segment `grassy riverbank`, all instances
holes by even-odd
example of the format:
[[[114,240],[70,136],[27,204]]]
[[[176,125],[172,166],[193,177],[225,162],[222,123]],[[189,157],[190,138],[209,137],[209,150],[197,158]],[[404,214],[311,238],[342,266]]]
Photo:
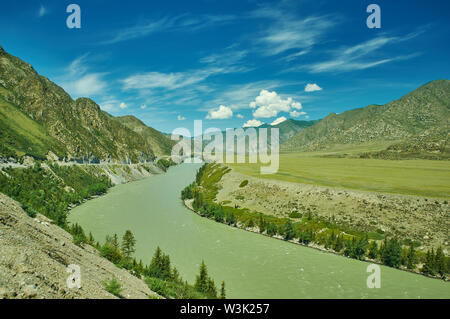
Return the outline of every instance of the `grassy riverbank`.
[[[275,237],[343,255],[357,259],[377,262],[393,267],[421,273],[427,275],[445,278],[448,276],[449,258],[445,256],[441,248],[424,253],[416,250],[417,246],[414,242],[405,242],[383,233],[373,232],[366,232],[360,229],[343,227],[332,222],[332,220],[321,218],[315,214],[294,212],[287,217],[282,218],[236,206],[229,206],[226,201],[216,203],[216,197],[219,190],[219,183],[223,176],[230,172],[230,168],[216,164],[207,164],[199,170],[195,182],[184,189],[182,193],[182,199],[192,201],[191,208],[201,215],[219,222],[260,233],[271,237]],[[246,187],[242,183],[240,187]]]

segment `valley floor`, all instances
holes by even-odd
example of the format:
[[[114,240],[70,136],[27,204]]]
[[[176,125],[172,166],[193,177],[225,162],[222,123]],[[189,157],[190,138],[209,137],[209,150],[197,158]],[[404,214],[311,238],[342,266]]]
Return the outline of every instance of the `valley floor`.
[[[332,153],[328,152],[300,153],[281,153],[279,159],[279,171],[274,175],[260,175],[260,164],[234,164],[230,165],[238,172],[258,178],[308,184],[386,193],[413,195],[428,197],[438,197],[448,201],[450,197],[450,189],[449,185],[450,175],[450,161],[442,160],[393,160],[353,158],[345,157],[350,151]]]

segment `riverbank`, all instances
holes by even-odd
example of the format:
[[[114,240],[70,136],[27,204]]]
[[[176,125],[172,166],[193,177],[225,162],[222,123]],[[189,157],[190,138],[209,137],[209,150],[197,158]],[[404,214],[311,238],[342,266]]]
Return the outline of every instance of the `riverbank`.
[[[256,211],[246,206],[242,207],[226,197],[218,198],[218,194],[223,191],[224,180],[230,175],[234,177],[230,168],[217,164],[208,164],[201,168],[196,177],[196,182],[186,187],[182,192],[181,197],[185,202],[185,206],[199,215],[215,221],[251,232],[286,241],[325,252],[373,263],[381,264],[409,272],[423,275],[427,277],[448,280],[448,266],[449,258],[445,257],[446,251],[439,247],[435,253],[431,249],[426,253],[417,250],[411,242],[405,244],[390,234],[368,233],[358,228],[336,224],[334,219],[325,219],[317,214],[309,211],[304,214],[294,211],[284,216],[274,216],[263,211]],[[235,184],[233,190],[238,191],[245,189],[247,194],[259,194],[258,198],[253,198],[250,202],[255,203],[260,196],[262,202],[268,202],[268,198],[275,196],[276,206],[280,205],[281,196],[266,185],[265,190],[251,187],[257,182],[242,178],[246,176],[240,176],[233,179]],[[237,198],[242,204],[243,196],[238,195]],[[331,196],[328,189],[326,195]]]
[[[412,242],[420,252],[434,247],[435,250],[440,246],[448,250],[449,246],[450,221],[447,214],[450,210],[449,199],[366,191],[291,182],[258,178],[240,173],[232,169],[229,173],[225,174],[218,184],[217,203],[225,202],[230,206],[237,206],[279,218],[290,218],[295,215],[302,216],[310,214],[347,229],[355,229],[369,233],[388,234],[389,236]],[[243,181],[247,181],[246,187],[239,187]],[[293,222],[300,219],[293,217]]]
[[[307,245],[302,243],[297,240],[285,240],[282,236],[278,235],[271,236],[266,233],[260,231],[258,227],[246,227],[245,224],[237,222],[239,223],[233,224],[222,223],[228,226],[267,237],[279,240],[293,244],[298,245],[305,247],[314,249],[323,253],[332,254],[338,256],[353,259],[349,257],[330,249],[325,248],[325,246],[319,245],[315,243],[311,243]],[[422,273],[418,270],[413,270],[404,267],[395,269],[403,271],[410,273],[421,275],[425,277],[434,279],[443,280],[446,282],[450,282],[450,278],[446,277],[445,279],[436,276],[426,275]],[[208,219],[216,222],[214,218],[210,218],[201,214],[200,212],[195,210],[192,204],[194,199],[187,199],[183,200],[184,206],[191,211],[203,218],[207,218]],[[372,259],[366,257],[366,259],[360,261],[373,264],[384,265],[380,261]]]

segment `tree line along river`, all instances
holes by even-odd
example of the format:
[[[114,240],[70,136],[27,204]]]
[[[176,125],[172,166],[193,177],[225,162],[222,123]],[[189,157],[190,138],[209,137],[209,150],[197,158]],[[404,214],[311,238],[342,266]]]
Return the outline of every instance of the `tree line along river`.
[[[166,174],[158,175],[139,181],[114,187],[106,195],[89,201],[71,211],[69,218],[70,222],[79,224],[88,232],[92,232],[96,239],[103,242],[106,236],[116,233],[120,236],[128,229],[132,230],[137,240],[135,256],[148,265],[157,246],[170,255],[172,264],[176,266],[183,278],[193,283],[202,259],[206,262],[210,274],[219,285],[222,280],[226,281],[227,298],[450,298],[450,286],[446,282],[403,271],[381,266],[381,288],[369,289],[366,284],[367,278],[370,274],[366,272],[369,263],[363,262],[301,246],[235,228],[201,217],[185,208],[180,198],[180,191],[193,181],[197,170],[201,164],[183,164],[169,169]]]

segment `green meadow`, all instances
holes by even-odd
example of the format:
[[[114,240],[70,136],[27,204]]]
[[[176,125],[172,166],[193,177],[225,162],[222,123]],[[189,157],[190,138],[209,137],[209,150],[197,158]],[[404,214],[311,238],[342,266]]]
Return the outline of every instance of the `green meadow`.
[[[260,164],[231,164],[235,171],[248,175],[261,178],[293,182],[371,191],[425,196],[438,197],[450,197],[449,183],[450,179],[450,161],[420,160],[392,160],[328,157],[313,153],[281,153],[280,158],[280,166],[278,172],[272,175],[260,175]]]

